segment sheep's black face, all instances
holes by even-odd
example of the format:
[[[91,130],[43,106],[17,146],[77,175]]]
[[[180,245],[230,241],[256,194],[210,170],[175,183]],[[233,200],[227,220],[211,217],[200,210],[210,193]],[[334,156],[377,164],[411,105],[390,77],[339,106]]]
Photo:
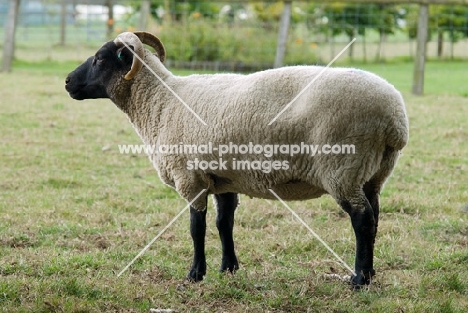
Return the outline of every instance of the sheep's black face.
[[[110,41],[98,50],[94,56],[89,58],[68,75],[66,79],[66,84],[65,88],[72,98],[78,100],[102,98],[109,98],[108,91],[110,85],[118,79],[121,79],[130,68],[133,58],[131,51],[124,47],[118,47],[114,42]]]

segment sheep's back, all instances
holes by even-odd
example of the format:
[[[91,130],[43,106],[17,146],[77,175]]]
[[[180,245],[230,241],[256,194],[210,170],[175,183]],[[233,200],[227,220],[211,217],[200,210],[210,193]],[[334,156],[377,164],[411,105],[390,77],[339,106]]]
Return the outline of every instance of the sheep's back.
[[[352,69],[326,69],[322,74],[323,67],[305,67],[301,66],[264,71],[249,75],[228,74],[190,76],[172,85],[175,91],[208,125],[204,126],[179,103],[174,103],[170,110],[166,110],[165,123],[168,129],[159,131],[159,144],[179,144],[204,145],[211,144],[214,148],[224,144],[245,145],[250,143],[262,145],[283,145],[306,144],[321,147],[325,145],[354,145],[356,154],[277,155],[269,159],[263,155],[223,155],[223,159],[228,160],[229,170],[216,170],[200,171],[203,180],[212,185],[212,193],[237,192],[257,197],[270,197],[269,188],[282,186],[284,199],[295,200],[315,197],[327,192],[330,181],[346,177],[350,181],[364,183],[378,170],[385,145],[394,144],[396,149],[401,149],[407,141],[407,122],[403,101],[398,91],[384,80],[368,72]],[[232,170],[232,160],[277,160],[290,164],[288,170],[273,171],[269,173],[259,170],[242,171]],[[210,161],[220,159],[216,151],[212,154],[177,156],[177,162],[183,165],[196,157]],[[287,104],[289,108],[272,123],[268,125]],[[166,159],[172,158],[166,154],[164,164],[173,164]],[[293,98],[304,90],[303,94],[292,103]]]
[[[300,140],[317,141],[317,143],[329,143],[347,138],[360,137],[372,130],[391,128],[407,129],[407,121],[403,101],[398,91],[391,85],[382,79],[368,72],[352,69],[327,69],[317,78],[323,67],[314,67],[298,66],[265,71],[249,75],[199,75],[189,83],[189,87],[176,91],[187,103],[209,126],[204,126],[179,103],[177,110],[171,113],[171,120],[179,123],[190,140],[193,133],[204,133],[203,138],[210,138],[222,141],[233,139],[240,141],[255,140],[260,143],[269,141],[290,142]],[[270,125],[268,125],[286,105],[290,107]],[[303,94],[292,103],[290,102],[304,89]]]

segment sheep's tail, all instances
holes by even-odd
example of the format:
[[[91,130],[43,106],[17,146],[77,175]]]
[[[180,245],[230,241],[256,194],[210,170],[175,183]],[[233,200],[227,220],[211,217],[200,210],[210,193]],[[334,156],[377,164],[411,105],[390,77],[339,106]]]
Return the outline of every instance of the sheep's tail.
[[[403,100],[400,95],[400,101],[397,106],[392,117],[392,121],[387,129],[386,144],[387,145],[398,151],[404,148],[408,142],[409,136],[409,130],[408,119],[406,114],[405,107]]]
[[[400,152],[393,147],[387,145],[384,150],[380,164],[378,169],[367,182],[363,186],[365,193],[370,193],[368,192],[379,194],[383,187],[386,181],[393,171],[399,157]]]
[[[409,129],[408,120],[403,100],[400,95],[399,102],[394,107],[395,109],[391,117],[391,121],[386,129],[385,146],[378,169],[364,186],[364,190],[371,191],[379,193],[388,177],[390,176],[395,166],[400,155],[400,151],[406,146],[409,138]]]

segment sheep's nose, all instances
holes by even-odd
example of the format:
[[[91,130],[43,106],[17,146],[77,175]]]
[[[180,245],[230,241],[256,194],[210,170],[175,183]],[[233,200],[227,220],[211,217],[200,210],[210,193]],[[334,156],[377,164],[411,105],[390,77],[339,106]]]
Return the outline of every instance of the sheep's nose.
[[[69,76],[67,77],[66,78],[65,82],[67,85],[70,81],[71,80]]]

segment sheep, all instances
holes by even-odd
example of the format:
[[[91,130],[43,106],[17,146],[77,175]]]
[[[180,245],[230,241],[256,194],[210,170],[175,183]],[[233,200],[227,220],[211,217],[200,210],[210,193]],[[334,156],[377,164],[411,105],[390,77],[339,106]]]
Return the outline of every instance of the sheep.
[[[156,36],[143,32],[127,32],[108,42],[67,76],[65,87],[71,97],[78,100],[108,97],[126,115],[145,145],[154,146],[187,144],[192,145],[266,145],[277,146],[310,143],[322,146],[352,144],[355,149],[355,154],[280,154],[273,156],[282,162],[272,170],[257,167],[240,169],[226,166],[219,157],[219,152],[203,153],[148,153],[149,158],[157,171],[162,182],[175,189],[190,205],[190,231],[194,248],[193,261],[187,277],[191,281],[201,281],[206,274],[205,243],[207,196],[212,194],[217,210],[216,222],[222,246],[221,271],[235,272],[239,267],[233,240],[234,213],[239,203],[239,194],[266,199],[277,199],[270,189],[284,201],[313,199],[328,193],[349,214],[355,234],[356,246],[354,271],[350,283],[355,288],[369,284],[374,275],[373,256],[379,216],[379,194],[395,166],[401,151],[408,142],[408,121],[403,97],[394,87],[383,79],[369,72],[350,68],[325,68],[318,66],[294,66],[262,71],[250,74],[223,74],[175,76],[163,64],[165,53],[164,46]],[[239,151],[232,150],[222,156],[229,161],[256,161],[258,165],[273,160],[264,154],[240,155]],[[194,159],[215,165],[221,164],[220,168],[194,167]],[[300,91],[304,91],[288,109],[284,109]],[[153,47],[156,54],[144,48],[143,43]],[[180,102],[181,98],[193,110],[193,114]],[[270,123],[282,108],[284,113]],[[315,78],[315,83],[305,88]],[[208,122],[204,126],[199,120]]]

